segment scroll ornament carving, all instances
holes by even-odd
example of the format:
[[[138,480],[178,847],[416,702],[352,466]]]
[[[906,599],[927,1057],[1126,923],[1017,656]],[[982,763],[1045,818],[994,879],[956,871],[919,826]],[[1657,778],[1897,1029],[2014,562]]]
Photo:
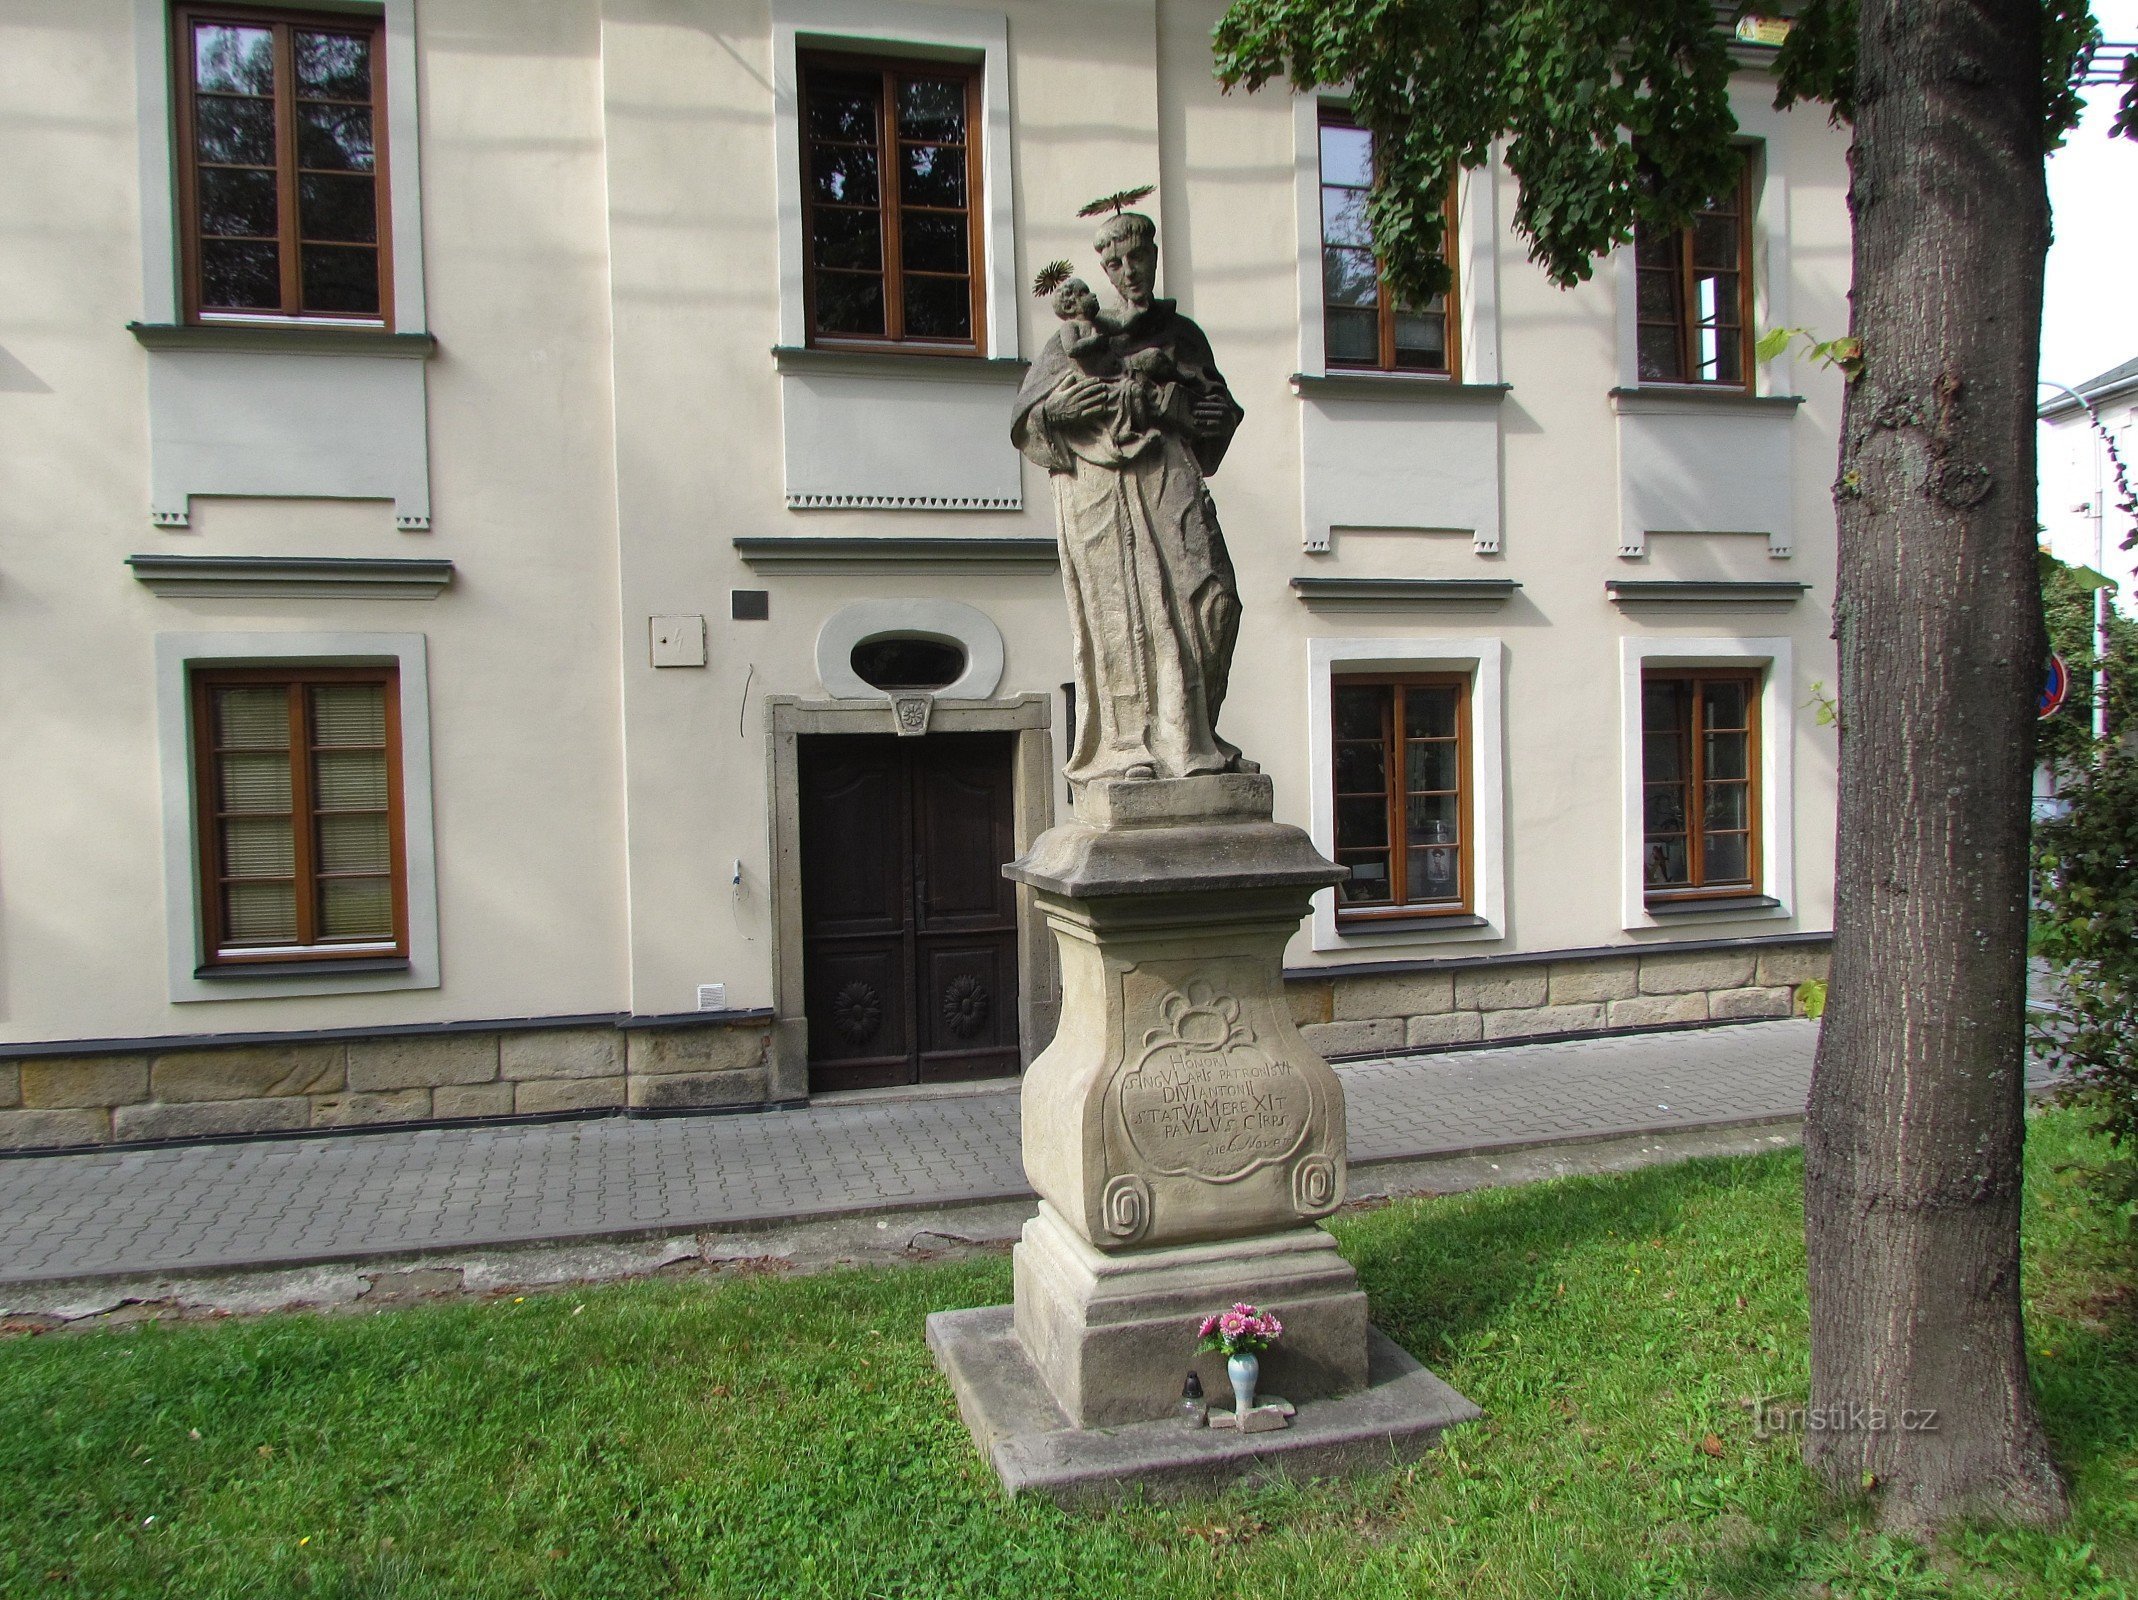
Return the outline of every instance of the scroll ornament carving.
[[[1291,1156],[1308,1137],[1309,1087],[1289,1062],[1270,1054],[1258,1042],[1236,998],[1220,993],[1203,980],[1167,992],[1158,1006],[1165,1025],[1146,1031],[1142,1050],[1126,1064],[1114,1082],[1115,1107],[1128,1142],[1147,1172],[1227,1184]]]
[[[1144,1178],[1125,1173],[1109,1180],[1102,1194],[1101,1207],[1102,1224],[1110,1235],[1125,1241],[1132,1241],[1144,1233],[1149,1226],[1152,1209],[1151,1191]]]
[[[1340,1197],[1336,1164],[1329,1155],[1317,1152],[1306,1155],[1294,1166],[1292,1174],[1292,1191],[1294,1208],[1301,1216],[1317,1216],[1333,1211]]]

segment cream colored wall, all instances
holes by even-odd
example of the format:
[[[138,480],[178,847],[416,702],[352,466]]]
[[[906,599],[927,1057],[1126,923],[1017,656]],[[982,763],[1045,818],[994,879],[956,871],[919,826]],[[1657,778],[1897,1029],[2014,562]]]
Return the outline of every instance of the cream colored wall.
[[[441,343],[428,372],[435,533],[396,534],[387,502],[197,500],[190,530],[150,527],[144,354],[124,326],[144,314],[134,18],[130,0],[13,5],[0,52],[0,230],[0,623],[10,684],[0,711],[0,1039],[17,1042],[616,1011],[626,1004],[615,533],[611,471],[598,37],[593,5],[528,7],[505,0],[422,0],[419,17],[429,320]],[[166,984],[151,636],[224,630],[418,632],[428,635],[444,983],[435,991],[172,1005]],[[436,602],[158,599],[131,578],[122,557],[137,552],[449,557],[457,582]]]
[[[730,541],[769,534],[1050,534],[1046,477],[1027,464],[1022,513],[789,512],[782,496],[770,10],[764,0],[419,0],[426,276],[439,353],[428,368],[434,533],[396,534],[384,503],[200,501],[184,533],[149,527],[143,352],[123,329],[142,310],[132,0],[19,0],[0,29],[0,437],[0,628],[10,672],[0,734],[0,1041],[692,1008],[698,983],[726,982],[731,1007],[771,1003],[765,695],[820,695],[812,652],[823,619],[855,597],[945,595],[986,609],[1008,643],[1001,695],[1056,691],[1069,672],[1058,579],[1049,567],[997,574],[798,575],[753,572]],[[1664,540],[1643,564],[1616,558],[1616,313],[1608,277],[1563,294],[1500,241],[1506,553],[1483,558],[1461,537],[1340,533],[1326,557],[1301,552],[1294,119],[1283,94],[1220,96],[1208,70],[1217,0],[1025,0],[1008,6],[1019,282],[1056,256],[1098,281],[1077,206],[1096,193],[1157,178],[1163,284],[1206,329],[1248,417],[1214,486],[1248,608],[1225,726],[1276,777],[1281,814],[1307,822],[1306,645],[1311,635],[1499,635],[1507,641],[1508,949],[1545,950],[1619,942],[1618,638],[1639,631],[1789,635],[1802,697],[1831,673],[1831,447],[1840,397],[1831,373],[1798,370],[1797,556],[1772,563],[1757,540],[1704,551]],[[172,1005],[165,996],[151,634],[238,628],[424,632],[429,637],[444,986],[434,992]],[[449,556],[458,580],[434,603],[156,600],[119,563],[134,551]],[[1828,331],[1844,324],[1847,239],[1840,137],[1810,115],[1769,148],[1788,174],[1795,321]],[[1496,612],[1309,613],[1288,586],[1303,574],[1515,577],[1520,596]],[[1786,613],[1639,621],[1605,600],[1606,578],[1706,572],[1809,580],[1809,599]],[[1705,936],[1827,927],[1833,735],[1803,717],[1797,745],[1797,918],[1683,930]],[[708,618],[706,668],[652,669],[646,619],[679,612]],[[1048,308],[1022,295],[1017,310],[1027,357],[1054,331]],[[770,590],[769,622],[729,621],[730,590]]]

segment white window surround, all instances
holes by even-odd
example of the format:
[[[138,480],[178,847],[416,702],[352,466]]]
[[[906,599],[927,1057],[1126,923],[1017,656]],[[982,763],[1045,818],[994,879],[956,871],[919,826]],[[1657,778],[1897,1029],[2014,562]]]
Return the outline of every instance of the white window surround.
[[[1497,261],[1498,219],[1496,197],[1497,148],[1486,167],[1462,171],[1457,181],[1458,380],[1465,385],[1491,385],[1501,382]],[[1340,94],[1294,93],[1292,97],[1295,150],[1295,205],[1297,222],[1299,318],[1298,371],[1311,376],[1329,375],[1324,342],[1322,288],[1319,128],[1322,106],[1343,106],[1345,98]],[[1420,376],[1419,383],[1446,382]],[[1350,374],[1358,369],[1340,368],[1336,372]]]
[[[849,49],[905,56],[941,55],[982,61],[982,207],[986,304],[984,354],[999,359],[1017,357],[1018,338],[1007,23],[1005,14],[883,0],[774,0],[772,17],[779,278],[779,345],[791,348],[807,344],[804,292],[806,245],[803,233],[797,49]]]
[[[1479,922],[1461,926],[1416,925],[1390,929],[1338,929],[1335,888],[1314,895],[1311,945],[1316,952],[1391,952],[1456,943],[1502,940],[1506,937],[1504,820],[1503,643],[1498,637],[1443,638],[1411,635],[1391,638],[1319,637],[1309,639],[1308,744],[1310,779],[1310,834],[1318,850],[1334,859],[1333,680],[1339,673],[1394,672],[1451,672],[1470,677],[1471,868],[1475,890],[1473,913]]]
[[[1649,635],[1621,637],[1622,925],[1628,932],[1749,920],[1785,920],[1794,916],[1793,765],[1796,714],[1792,640],[1785,638],[1712,638]],[[1642,679],[1647,670],[1764,667],[1759,703],[1761,870],[1760,893],[1779,902],[1772,908],[1701,911],[1677,910],[1662,918],[1650,914],[1645,904]]]
[[[440,966],[425,636],[405,633],[230,632],[158,634],[155,639],[157,726],[164,840],[165,902],[170,998],[174,1003],[277,998],[439,987]],[[407,971],[354,973],[308,972],[294,966],[288,974],[206,979],[195,976],[204,959],[197,899],[200,871],[188,674],[192,667],[295,664],[328,665],[385,662],[397,666],[409,948]]]
[[[246,349],[238,343],[248,329],[265,328],[287,335],[305,332],[302,319],[264,318],[256,322],[217,319],[215,329],[230,336],[221,348],[148,349],[151,519],[158,526],[185,527],[195,494],[391,500],[397,528],[414,533],[431,527],[424,363],[401,352],[373,354],[347,348],[348,324],[321,325],[320,332],[343,339],[332,350]],[[182,321],[172,97],[173,33],[170,0],[134,0],[143,265],[142,324],[158,330]],[[419,147],[415,0],[306,0],[297,10],[383,16],[388,186],[393,257],[393,331],[402,336],[426,333]]]

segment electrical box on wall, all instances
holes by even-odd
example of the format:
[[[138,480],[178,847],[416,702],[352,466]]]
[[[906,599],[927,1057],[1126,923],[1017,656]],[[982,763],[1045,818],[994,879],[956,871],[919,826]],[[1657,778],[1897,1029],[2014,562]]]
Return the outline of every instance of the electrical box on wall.
[[[704,667],[707,662],[705,618],[701,615],[685,616],[655,616],[650,618],[650,658],[653,667]]]

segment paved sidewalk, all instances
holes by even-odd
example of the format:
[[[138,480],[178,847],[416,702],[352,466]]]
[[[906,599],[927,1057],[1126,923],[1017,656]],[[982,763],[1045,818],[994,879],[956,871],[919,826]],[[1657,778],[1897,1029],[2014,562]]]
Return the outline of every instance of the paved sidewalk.
[[[651,1120],[605,1120],[314,1137],[0,1160],[0,1284],[90,1276],[289,1266],[381,1255],[756,1225],[864,1210],[1026,1197],[1019,1155],[1017,1091],[1012,1087],[949,1096],[821,1103],[798,1111]],[[1807,1021],[1783,1021],[1352,1063],[1339,1067],[1346,1090],[1352,1162],[1362,1163],[1794,1117],[1803,1109],[1817,1029]]]

